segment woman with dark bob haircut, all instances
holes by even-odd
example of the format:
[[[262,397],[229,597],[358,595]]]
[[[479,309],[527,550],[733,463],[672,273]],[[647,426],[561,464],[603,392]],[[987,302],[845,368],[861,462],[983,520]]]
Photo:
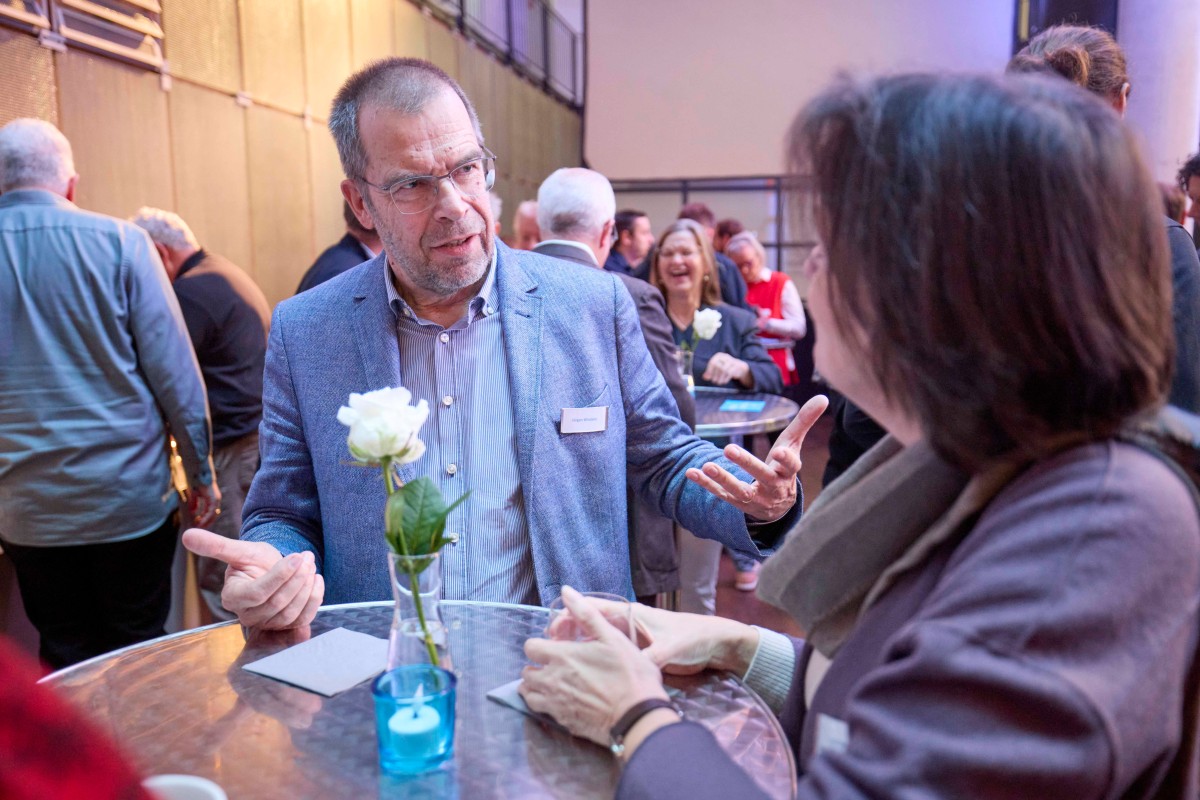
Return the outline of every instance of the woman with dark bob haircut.
[[[806,107],[789,134],[791,164],[813,194],[820,247],[809,260],[809,309],[817,327],[816,366],[831,384],[882,424],[890,434],[823,492],[762,571],[759,595],[789,612],[809,635],[805,642],[738,622],[636,607],[639,643],[624,637],[605,618],[608,607],[564,588],[568,609],[591,634],[590,642],[529,639],[523,694],[530,708],[551,714],[574,733],[603,744],[622,733],[620,798],[747,798],[764,796],[754,779],[734,765],[707,729],[652,701],[666,700],[661,673],[732,670],[773,706],[798,753],[799,797],[1110,798],[1196,797],[1195,670],[1200,599],[1200,525],[1191,487],[1172,464],[1125,438],[1126,427],[1160,413],[1173,355],[1166,245],[1156,191],[1130,133],[1105,103],[1066,82],[1041,76],[941,77],[917,75],[836,84]]]

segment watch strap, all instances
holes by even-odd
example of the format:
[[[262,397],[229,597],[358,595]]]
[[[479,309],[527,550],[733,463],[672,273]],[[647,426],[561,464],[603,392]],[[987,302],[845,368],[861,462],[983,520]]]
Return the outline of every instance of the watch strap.
[[[637,703],[627,710],[610,730],[610,749],[619,756],[624,750],[624,738],[632,727],[643,717],[652,711],[662,708],[670,709],[679,713],[674,704],[669,700],[661,698],[650,698]]]

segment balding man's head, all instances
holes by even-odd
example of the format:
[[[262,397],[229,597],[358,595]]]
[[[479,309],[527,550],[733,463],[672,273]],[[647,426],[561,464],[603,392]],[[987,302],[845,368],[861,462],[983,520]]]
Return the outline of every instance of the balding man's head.
[[[538,213],[538,206],[536,200],[525,200],[518,205],[513,218],[513,247],[522,250],[530,250],[540,242],[541,238],[537,219]]]
[[[76,176],[71,147],[65,136],[53,125],[42,120],[24,118],[15,120],[0,128],[0,193],[25,188],[40,188],[68,197],[72,195]]]

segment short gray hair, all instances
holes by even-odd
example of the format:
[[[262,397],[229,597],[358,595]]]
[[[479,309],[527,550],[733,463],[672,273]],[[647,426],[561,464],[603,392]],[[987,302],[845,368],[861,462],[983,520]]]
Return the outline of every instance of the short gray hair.
[[[187,250],[199,247],[198,241],[189,226],[179,215],[165,210],[149,207],[143,207],[129,220],[148,233],[152,241],[173,250]]]
[[[422,59],[394,57],[375,61],[350,77],[341,88],[333,101],[328,124],[336,144],[343,169],[347,177],[353,180],[364,179],[367,163],[366,153],[361,141],[358,118],[361,110],[366,104],[374,103],[411,115],[420,113],[428,103],[446,88],[452,89],[463,103],[468,113],[479,144],[485,143],[477,113],[460,85],[440,68]]]
[[[766,254],[765,249],[754,233],[749,231],[744,231],[731,237],[725,245],[725,252],[727,256],[734,251],[749,247],[756,252],[761,263],[766,264]]]
[[[29,187],[45,187],[64,194],[71,179],[76,174],[70,142],[54,125],[46,121],[29,118],[19,118],[0,128],[0,192]]]
[[[598,233],[605,223],[614,218],[616,207],[615,196],[611,184],[605,176],[592,170],[583,168],[562,168],[553,173],[543,181],[538,192],[537,221],[544,237],[548,235],[558,237]]]

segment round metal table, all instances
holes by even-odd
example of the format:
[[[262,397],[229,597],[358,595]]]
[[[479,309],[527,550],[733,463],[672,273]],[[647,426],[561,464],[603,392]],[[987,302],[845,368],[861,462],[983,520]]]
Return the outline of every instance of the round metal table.
[[[725,388],[697,386],[695,390],[696,418],[696,435],[706,439],[741,436],[778,431],[787,426],[799,410],[798,404],[787,398],[772,394],[740,392]],[[758,412],[721,411],[720,406],[729,399],[739,400],[760,401],[765,403],[763,410]]]
[[[484,697],[488,691],[520,676],[525,638],[541,634],[548,620],[545,608],[443,600],[441,613],[450,631],[450,647],[459,680],[454,760],[436,771],[411,778],[386,777],[379,770],[369,681],[330,699],[242,670],[241,665],[278,651],[291,644],[286,633],[258,635],[246,642],[241,626],[223,623],[158,639],[87,661],[48,676],[45,681],[98,722],[145,774],[180,773],[199,775],[219,782],[232,800],[280,798],[612,798],[620,772],[606,749],[555,730]],[[795,793],[796,775],[791,749],[776,719],[760,699],[729,674],[711,673],[685,678],[667,676],[668,689],[688,716],[711,729],[723,747],[774,798],[789,798]],[[340,627],[386,638],[391,620],[391,602],[323,607],[312,627],[312,636]]]

